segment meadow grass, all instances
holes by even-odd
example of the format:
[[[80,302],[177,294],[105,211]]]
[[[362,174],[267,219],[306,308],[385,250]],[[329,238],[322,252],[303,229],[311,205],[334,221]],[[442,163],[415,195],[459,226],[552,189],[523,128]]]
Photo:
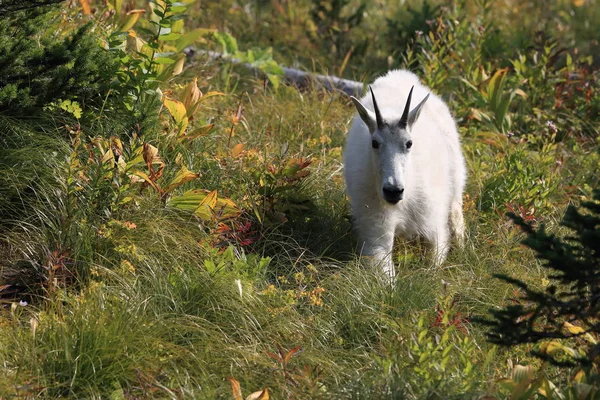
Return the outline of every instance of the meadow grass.
[[[224,93],[205,100],[187,130],[214,123],[210,133],[191,140],[178,140],[172,118],[164,109],[153,116],[144,130],[130,127],[133,116],[119,108],[93,109],[80,120],[64,113],[46,112],[37,120],[0,116],[0,214],[0,253],[7,257],[1,268],[0,398],[232,398],[231,377],[240,383],[244,395],[267,388],[273,398],[311,399],[475,398],[486,395],[504,396],[496,382],[512,373],[511,364],[539,364],[526,345],[504,350],[486,342],[484,329],[471,319],[514,301],[521,295],[514,287],[491,276],[498,273],[516,276],[539,288],[549,284],[540,262],[519,242],[523,234],[503,215],[511,208],[561,234],[558,224],[567,205],[591,194],[600,165],[595,119],[587,123],[584,106],[577,106],[572,118],[555,118],[560,130],[570,133],[559,141],[547,123],[550,114],[522,101],[494,120],[516,132],[490,131],[490,125],[473,117],[475,108],[491,114],[496,112],[482,93],[461,97],[449,92],[465,92],[459,71],[437,89],[448,99],[459,123],[469,176],[464,211],[468,231],[465,249],[453,249],[444,265],[436,268],[421,243],[398,241],[394,253],[398,277],[393,287],[383,282],[378,270],[364,267],[356,254],[341,160],[346,133],[355,111],[346,96],[317,89],[269,86],[244,70],[211,63],[194,66],[173,81],[174,93],[196,75],[203,91]],[[184,167],[200,175],[163,196],[148,183],[134,182],[110,162],[111,137],[121,139],[123,157],[132,164],[131,170],[160,164],[135,159],[143,143],[155,146],[165,167],[154,183],[166,187]],[[173,207],[171,199],[193,189],[216,190],[219,197],[231,199],[242,212],[222,221]],[[439,62],[422,41],[421,72]],[[540,84],[527,89],[545,101],[555,87]],[[563,385],[569,378],[552,369],[544,372]],[[511,77],[511,91],[522,84],[522,78]],[[439,50],[460,53],[464,47]],[[373,73],[364,66],[361,77]],[[300,36],[298,20],[292,31]],[[272,23],[282,24],[276,12]],[[482,63],[478,70],[493,70]]]
[[[193,217],[160,205],[155,194],[148,191],[137,200],[139,206],[118,211],[112,218],[135,223],[135,229],[104,223],[102,237],[89,233],[91,218],[82,218],[64,240],[81,255],[77,261],[89,283],[78,293],[56,288],[43,302],[15,308],[3,321],[9,328],[1,340],[5,380],[14,383],[3,390],[21,395],[87,396],[228,397],[230,388],[224,377],[233,376],[249,391],[269,387],[275,396],[376,398],[400,396],[385,385],[402,380],[406,371],[390,369],[387,383],[385,369],[375,360],[402,357],[403,344],[419,329],[416,320],[422,312],[431,324],[444,297],[453,299],[452,314],[480,315],[514,295],[510,287],[491,277],[492,272],[513,274],[541,284],[544,275],[534,258],[518,244],[519,234],[501,215],[479,213],[474,200],[467,204],[468,241],[464,251],[454,250],[443,268],[435,268],[418,243],[397,245],[398,281],[393,289],[383,283],[375,270],[366,270],[355,259],[339,160],[345,129],[353,112],[348,102],[337,95],[316,92],[302,93],[287,88],[248,96],[244,114],[246,129],[237,126],[231,143],[243,142],[248,150],[260,149],[266,160],[279,158],[282,144],[289,141],[288,153],[312,158],[311,175],[287,195],[301,199],[302,209],[288,212],[288,221],[269,224],[258,241],[246,250],[231,248],[229,257],[197,244],[207,240],[207,230]],[[192,168],[205,176],[204,187],[221,190],[242,205],[246,196],[260,195],[260,189],[247,175],[243,162],[221,165],[207,157],[190,158]],[[39,231],[31,239],[49,251],[56,231],[60,231],[61,193],[39,186],[40,201],[33,202]],[[472,362],[482,362],[492,347],[485,342],[481,329],[464,321],[466,328],[478,347]],[[228,129],[223,128],[223,136],[199,140],[196,151],[225,151]],[[277,345],[287,350],[299,346],[303,349],[285,368],[267,354],[277,352]],[[477,390],[483,392],[487,383],[506,369],[500,364],[480,372]],[[266,269],[256,272],[252,257],[270,257]],[[220,265],[211,274],[204,269],[208,259]],[[220,101],[219,107],[234,109],[237,100]],[[431,383],[420,388],[422,394],[437,391]],[[476,199],[480,194],[472,184],[468,194]],[[271,118],[262,111],[268,107],[277,118]],[[496,363],[508,356],[500,351]]]

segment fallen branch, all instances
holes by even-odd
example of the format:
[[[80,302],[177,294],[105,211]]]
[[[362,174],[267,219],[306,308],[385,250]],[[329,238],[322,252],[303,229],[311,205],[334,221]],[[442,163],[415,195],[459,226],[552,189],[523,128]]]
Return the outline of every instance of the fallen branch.
[[[346,93],[347,95],[360,96],[364,93],[364,83],[332,76],[310,73],[287,67],[281,67],[284,71],[284,80],[287,84],[302,88],[313,87],[323,88],[330,91],[340,91]],[[221,59],[236,64],[242,64],[252,71],[257,74],[263,74],[259,69],[234,57],[225,56],[221,53],[209,51],[199,51],[192,48],[188,48],[184,51],[189,58],[193,58],[199,55],[203,55],[212,60],[217,60]]]

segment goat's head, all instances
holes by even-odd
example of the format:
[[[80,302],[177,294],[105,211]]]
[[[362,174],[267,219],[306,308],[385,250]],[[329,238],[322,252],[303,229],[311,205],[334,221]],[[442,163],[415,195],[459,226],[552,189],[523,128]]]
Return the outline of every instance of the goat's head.
[[[411,129],[418,118],[422,107],[428,98],[429,94],[410,112],[410,104],[414,85],[410,92],[402,115],[399,120],[388,121],[383,118],[376,101],[373,89],[369,87],[372,97],[374,112],[368,109],[355,97],[351,97],[361,118],[367,126],[371,134],[371,141],[370,145],[372,153],[373,169],[376,173],[377,185],[381,197],[390,204],[397,204],[404,196],[406,169],[412,146]]]

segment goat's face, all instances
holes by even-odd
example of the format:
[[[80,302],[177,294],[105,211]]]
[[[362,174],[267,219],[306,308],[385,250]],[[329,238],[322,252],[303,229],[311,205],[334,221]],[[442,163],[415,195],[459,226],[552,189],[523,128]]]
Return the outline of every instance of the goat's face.
[[[372,165],[373,169],[376,173],[376,181],[377,187],[383,199],[391,204],[395,204],[402,200],[404,196],[406,169],[410,155],[412,144],[411,135],[407,130],[399,127],[397,123],[387,124],[383,127],[374,131],[371,137]]]
[[[402,200],[404,196],[406,173],[412,146],[412,142],[410,130],[417,119],[424,103],[428,99],[428,95],[410,112],[410,103],[413,89],[411,89],[402,117],[398,120],[392,121],[385,121],[381,115],[372,88],[370,88],[372,96],[374,112],[367,109],[360,101],[353,97],[352,99],[362,120],[367,126],[371,134],[370,150],[372,154],[373,169],[376,173],[376,182],[379,194],[388,203],[395,204]]]

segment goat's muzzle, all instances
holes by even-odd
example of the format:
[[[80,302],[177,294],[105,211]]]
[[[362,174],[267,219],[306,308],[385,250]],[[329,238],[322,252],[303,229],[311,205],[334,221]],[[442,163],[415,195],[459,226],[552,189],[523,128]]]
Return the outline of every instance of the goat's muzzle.
[[[385,185],[383,188],[383,197],[388,203],[395,204],[399,202],[403,198],[404,188],[402,187],[389,185]]]

